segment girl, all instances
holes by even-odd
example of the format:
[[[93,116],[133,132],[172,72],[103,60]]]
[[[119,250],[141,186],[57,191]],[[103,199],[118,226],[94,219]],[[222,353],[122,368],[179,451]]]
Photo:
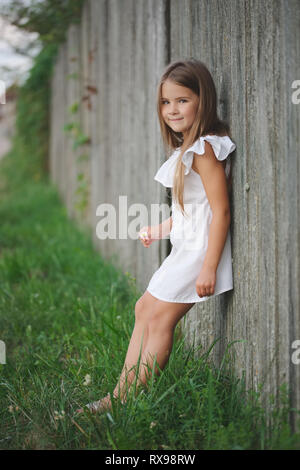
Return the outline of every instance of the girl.
[[[154,358],[161,371],[166,364],[172,349],[174,330],[180,319],[198,302],[204,301],[223,292],[233,289],[230,229],[230,209],[227,183],[231,167],[229,155],[236,147],[231,139],[229,125],[218,118],[216,89],[211,74],[203,63],[194,59],[171,62],[166,68],[158,84],[157,99],[157,108],[162,136],[167,152],[174,151],[153,178],[165,186],[172,188],[172,216],[158,226],[142,227],[139,238],[146,248],[155,241],[170,235],[172,250],[152,277],[145,292],[135,304],[135,324],[121,375],[113,393],[114,398],[119,398],[123,403],[133,381],[137,376],[137,385],[146,385],[154,364]],[[86,405],[93,413],[111,408],[111,398],[109,394],[100,400]],[[160,371],[155,368],[155,375]]]

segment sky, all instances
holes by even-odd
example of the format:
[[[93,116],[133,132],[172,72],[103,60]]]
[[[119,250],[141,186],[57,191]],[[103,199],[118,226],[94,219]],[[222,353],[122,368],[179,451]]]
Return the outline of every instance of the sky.
[[[10,3],[10,0],[0,0],[0,80],[4,80],[7,89],[14,82],[20,85],[26,81],[29,71],[32,66],[33,58],[40,50],[41,46],[38,40],[38,34],[26,32],[11,24],[1,15],[1,7]],[[30,57],[24,55],[15,51],[15,48],[23,49],[35,42],[35,46],[30,49]],[[28,4],[32,0],[23,0],[23,4]]]

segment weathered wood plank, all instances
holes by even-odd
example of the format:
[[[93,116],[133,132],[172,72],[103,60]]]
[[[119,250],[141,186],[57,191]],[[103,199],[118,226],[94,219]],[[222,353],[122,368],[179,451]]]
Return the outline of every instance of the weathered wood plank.
[[[299,279],[300,275],[299,194],[300,105],[292,102],[292,82],[300,78],[300,9],[298,0],[171,0],[156,1],[142,0],[87,0],[83,11],[81,24],[69,28],[66,43],[60,48],[52,80],[50,167],[52,180],[56,183],[70,216],[74,215],[73,205],[78,171],[83,171],[90,182],[89,204],[84,223],[91,224],[95,246],[104,257],[115,259],[121,268],[136,277],[138,287],[143,291],[153,273],[168,253],[169,245],[166,240],[145,250],[137,239],[118,239],[119,219],[119,196],[127,196],[127,210],[134,204],[144,204],[150,216],[151,203],[168,202],[166,190],[153,180],[154,174],[165,159],[156,111],[156,86],[164,67],[169,61],[192,56],[206,63],[214,78],[217,90],[219,115],[229,121],[237,148],[232,158],[233,174],[233,189],[231,197],[231,231],[234,283],[234,290],[195,306],[181,323],[188,343],[193,342],[206,350],[215,339],[221,338],[212,351],[212,359],[219,365],[229,342],[236,340],[246,340],[231,347],[236,354],[236,370],[240,375],[244,374],[247,386],[256,388],[263,382],[265,397],[272,393],[278,398],[279,386],[285,381],[292,390],[292,405],[300,409],[300,365],[291,362],[292,342],[300,338]],[[69,119],[68,108],[75,101],[80,101],[80,122],[84,133],[91,136],[91,144],[79,150],[89,152],[89,158],[81,167],[76,164],[76,153],[71,148],[71,141],[62,129]],[[117,240],[99,240],[96,235],[96,208],[103,203],[110,203],[115,207],[117,216]],[[81,100],[88,84],[96,88],[98,92],[90,95],[91,110]],[[79,72],[80,80],[66,80],[68,73]],[[129,225],[133,217],[122,214]]]

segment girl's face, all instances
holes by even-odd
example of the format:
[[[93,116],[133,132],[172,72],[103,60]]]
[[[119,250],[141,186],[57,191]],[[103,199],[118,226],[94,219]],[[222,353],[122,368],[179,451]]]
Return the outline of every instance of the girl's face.
[[[162,86],[161,110],[164,122],[176,132],[182,132],[184,137],[186,136],[194,121],[196,115],[199,99],[199,97],[189,88],[175,84],[172,80],[166,80]]]

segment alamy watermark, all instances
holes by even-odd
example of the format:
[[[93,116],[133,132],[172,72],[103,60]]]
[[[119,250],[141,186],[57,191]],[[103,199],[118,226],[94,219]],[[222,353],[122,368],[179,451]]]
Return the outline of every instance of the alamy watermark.
[[[140,203],[133,203],[128,208],[127,201],[128,197],[120,194],[118,212],[113,204],[107,203],[103,203],[98,206],[96,210],[96,216],[100,216],[101,220],[96,224],[96,234],[98,239],[128,239],[137,240],[139,237],[139,231],[144,226],[157,226],[171,216],[172,207],[171,209],[168,204],[161,204],[155,203],[150,205],[150,215],[147,205]],[[187,203],[184,206],[186,216],[183,216],[177,209],[174,217],[174,211],[172,212],[173,222],[172,230],[169,235],[172,244],[177,242],[184,243],[186,249],[191,251],[199,249],[204,244],[206,225],[203,221],[202,205],[198,203]],[[128,222],[129,216],[134,218]],[[118,223],[118,232],[117,229],[117,221]]]
[[[293,104],[300,104],[300,80],[294,80],[292,84],[292,88],[295,89],[296,89],[292,94],[291,100]]]
[[[6,347],[4,341],[0,340],[0,364],[6,364]]]
[[[296,350],[292,353],[291,360],[293,364],[298,365],[300,364],[300,340],[294,340],[291,346],[293,350],[294,349]]]

